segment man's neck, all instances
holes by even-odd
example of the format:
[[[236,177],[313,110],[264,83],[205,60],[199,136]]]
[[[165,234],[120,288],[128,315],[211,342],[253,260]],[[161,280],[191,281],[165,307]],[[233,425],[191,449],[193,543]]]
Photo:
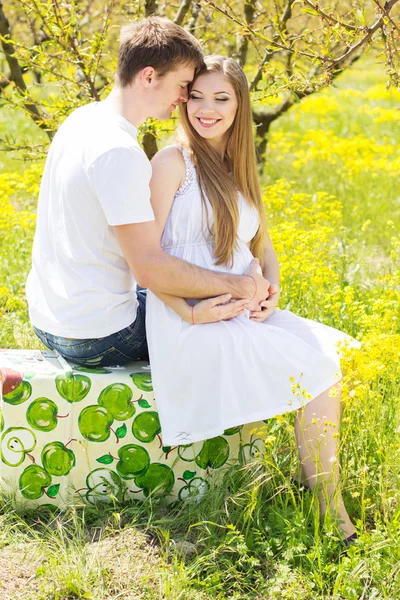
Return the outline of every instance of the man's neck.
[[[139,100],[135,98],[131,88],[122,88],[116,85],[104,101],[107,104],[117,113],[121,115],[137,128],[145,121],[148,115],[146,113],[146,109]]]

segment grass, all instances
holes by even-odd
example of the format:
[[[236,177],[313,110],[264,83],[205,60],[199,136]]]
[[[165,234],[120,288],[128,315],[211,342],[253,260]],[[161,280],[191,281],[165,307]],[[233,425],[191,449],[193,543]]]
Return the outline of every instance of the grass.
[[[167,508],[158,500],[103,507],[77,507],[55,512],[41,511],[17,513],[4,497],[0,517],[0,600],[139,599],[196,600],[236,598],[245,599],[395,599],[400,597],[400,386],[399,231],[400,219],[398,181],[400,166],[396,151],[400,138],[397,115],[400,93],[385,90],[385,77],[372,62],[361,63],[338,79],[337,87],[303,101],[273,125],[262,183],[271,237],[280,260],[283,291],[280,306],[348,332],[363,341],[362,351],[345,356],[340,461],[345,503],[359,534],[359,541],[345,553],[340,548],[337,527],[327,518],[320,524],[315,495],[295,487],[292,481],[298,467],[291,414],[269,420],[262,434],[266,454],[241,470],[230,468],[221,484],[198,502]],[[9,172],[0,176],[0,319],[0,347],[40,347],[29,326],[23,288],[29,266],[40,165],[26,165],[7,158],[2,163]],[[34,132],[31,125],[2,109],[1,118],[8,130]]]

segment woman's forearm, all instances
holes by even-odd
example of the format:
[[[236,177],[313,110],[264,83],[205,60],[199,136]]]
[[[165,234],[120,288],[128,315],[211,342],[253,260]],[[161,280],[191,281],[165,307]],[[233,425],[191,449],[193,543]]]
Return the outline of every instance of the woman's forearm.
[[[269,247],[266,253],[266,262],[265,266],[263,270],[263,275],[270,283],[275,285],[279,288],[280,273],[280,269],[278,260],[275,252],[273,248]]]
[[[191,308],[184,298],[182,298],[165,293],[152,290],[155,296],[156,296],[178,314],[184,321],[191,322]]]

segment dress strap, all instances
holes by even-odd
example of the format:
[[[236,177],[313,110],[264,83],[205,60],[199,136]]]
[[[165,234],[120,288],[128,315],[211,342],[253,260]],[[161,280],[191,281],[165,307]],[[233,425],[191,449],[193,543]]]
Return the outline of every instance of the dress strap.
[[[186,174],[185,179],[182,185],[176,193],[176,197],[182,195],[188,191],[197,181],[196,172],[195,166],[190,157],[189,152],[185,148],[181,146],[177,146],[177,148],[182,154],[185,163],[186,169]]]

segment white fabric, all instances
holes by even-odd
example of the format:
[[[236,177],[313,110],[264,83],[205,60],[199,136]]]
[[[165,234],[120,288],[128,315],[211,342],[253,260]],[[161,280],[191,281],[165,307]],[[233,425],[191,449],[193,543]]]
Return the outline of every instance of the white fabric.
[[[136,139],[137,130],[131,123],[111,109],[105,101],[78,108],[63,123],[50,146],[40,190],[36,233],[33,248],[32,268],[27,281],[27,296],[31,321],[35,327],[54,335],[81,339],[103,337],[121,330],[135,321],[137,308],[136,284],[111,226],[155,220],[150,201],[149,183],[151,176],[151,165]]]
[[[287,310],[276,310],[264,323],[256,323],[243,316],[228,321],[194,325],[185,322],[171,309],[149,291],[147,301],[147,334],[154,391],[161,424],[164,445],[187,444],[221,435],[226,428],[266,419],[298,408],[307,401],[293,396],[289,379],[293,377],[314,398],[341,379],[340,358],[335,348],[335,343],[347,339],[352,345],[359,346],[359,342],[340,331],[320,323],[300,317]],[[170,254],[202,267],[227,272],[227,268],[214,266],[212,247],[202,231],[202,205],[194,165],[183,150],[187,171],[186,181],[176,195],[162,237],[162,246]],[[239,194],[240,215],[239,240],[231,273],[243,274],[253,257],[246,243],[252,239],[258,227],[257,214]]]

